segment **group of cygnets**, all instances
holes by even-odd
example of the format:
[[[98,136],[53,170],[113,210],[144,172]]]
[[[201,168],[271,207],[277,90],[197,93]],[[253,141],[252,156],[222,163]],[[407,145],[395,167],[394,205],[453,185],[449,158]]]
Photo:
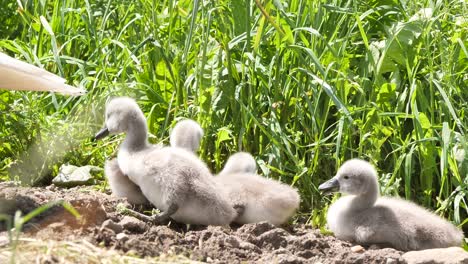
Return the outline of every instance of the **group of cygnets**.
[[[267,221],[278,226],[287,221],[299,207],[300,199],[297,190],[285,184],[256,175],[255,159],[248,153],[237,153],[230,158],[224,170],[217,176],[213,176],[206,164],[195,155],[204,131],[194,120],[184,120],[176,125],[170,135],[171,146],[151,145],[147,139],[147,124],[143,113],[133,99],[121,97],[113,99],[107,104],[105,127],[96,136],[97,140],[109,134],[127,133],[119,149],[117,159],[106,162],[105,171],[112,191],[115,195],[128,198],[129,202],[138,204],[148,201],[163,212],[150,218],[155,222],[165,221],[170,218],[176,221],[189,224],[214,225],[225,225],[235,222],[240,224]]]
[[[163,213],[150,217],[139,214],[143,218],[159,223],[169,219],[188,224],[215,225],[226,225],[234,222],[241,224],[267,221],[275,225],[286,223],[299,207],[300,199],[297,190],[285,184],[256,174],[257,169],[255,159],[249,153],[239,152],[230,157],[221,172],[214,176],[203,161],[196,156],[204,130],[193,120],[184,120],[176,124],[170,135],[170,146],[152,145],[147,140],[147,126],[145,116],[133,99],[125,97],[118,97],[109,101],[106,107],[105,126],[95,137],[99,139],[111,134],[127,133],[125,138],[119,149],[117,158],[106,162],[105,171],[111,189],[114,195],[127,198],[130,203],[139,204],[149,202]],[[376,171],[371,164],[362,160],[354,159],[346,162],[339,169],[335,177],[319,186],[322,192],[338,191],[347,195],[340,198],[329,207],[327,217],[328,227],[337,238],[366,245],[371,244],[378,244],[406,251],[455,246],[461,246],[463,233],[449,222],[413,203],[396,198],[380,197]]]

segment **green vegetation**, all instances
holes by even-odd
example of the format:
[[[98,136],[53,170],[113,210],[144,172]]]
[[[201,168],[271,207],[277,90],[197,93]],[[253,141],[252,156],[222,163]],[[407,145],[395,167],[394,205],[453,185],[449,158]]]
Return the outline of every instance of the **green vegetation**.
[[[200,154],[214,171],[219,171],[229,154],[241,150],[254,154],[264,175],[282,180],[299,188],[302,196],[302,210],[315,225],[323,225],[323,207],[329,201],[320,196],[316,186],[332,176],[343,161],[355,157],[367,159],[379,167],[383,193],[403,196],[435,210],[457,223],[467,226],[468,204],[468,154],[468,134],[468,9],[465,1],[409,1],[387,0],[356,1],[346,0],[318,1],[289,0],[273,1],[241,1],[231,0],[209,1],[148,1],[99,0],[25,1],[2,1],[0,14],[4,22],[0,27],[0,50],[64,76],[71,83],[84,86],[90,93],[80,98],[69,98],[52,94],[0,91],[0,106],[0,178],[20,179],[24,183],[47,183],[62,162],[99,165],[114,152],[120,137],[101,143],[94,143],[89,139],[102,124],[104,103],[109,96],[126,95],[136,98],[146,114],[153,141],[167,141],[169,128],[181,117],[196,119],[206,131]]]

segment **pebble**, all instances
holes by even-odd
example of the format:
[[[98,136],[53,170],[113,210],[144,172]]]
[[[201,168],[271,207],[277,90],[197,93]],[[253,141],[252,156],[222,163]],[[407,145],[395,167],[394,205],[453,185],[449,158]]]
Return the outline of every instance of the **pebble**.
[[[134,217],[128,216],[124,216],[124,217],[119,223],[124,229],[135,232],[140,233],[144,232],[145,230],[145,223],[142,221]]]
[[[355,253],[361,253],[365,251],[364,247],[360,246],[362,245],[357,245],[352,247],[351,246],[351,251]]]
[[[124,233],[118,233],[116,236],[116,238],[118,241],[125,242],[129,239],[128,235]]]
[[[115,232],[115,233],[119,233],[123,231],[123,226],[120,224],[115,223],[115,222],[110,219],[108,219],[104,221],[101,226],[101,230],[105,228],[109,229]]]

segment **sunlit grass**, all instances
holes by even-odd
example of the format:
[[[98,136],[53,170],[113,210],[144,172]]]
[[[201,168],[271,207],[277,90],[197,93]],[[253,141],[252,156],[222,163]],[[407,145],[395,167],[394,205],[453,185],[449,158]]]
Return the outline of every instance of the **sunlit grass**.
[[[47,263],[51,262],[66,263],[94,263],[99,264],[103,263],[116,264],[140,264],[147,263],[155,264],[170,263],[185,263],[190,264],[201,263],[190,259],[181,255],[176,255],[162,254],[158,257],[148,257],[142,258],[128,253],[124,254],[115,250],[98,247],[85,240],[79,241],[38,240],[31,238],[20,238],[16,247],[16,254],[14,263],[22,264],[23,263]],[[13,254],[13,248],[6,246],[0,247],[0,261],[3,263],[9,263]]]
[[[466,223],[468,200],[468,156],[460,154],[463,149],[467,154],[468,62],[468,34],[467,7],[465,1],[353,1],[349,0],[319,1],[288,0],[284,1],[76,1],[21,1],[22,8],[15,2],[9,3],[0,11],[6,22],[0,28],[0,50],[62,75],[71,83],[83,85],[89,92],[85,97],[68,98],[50,94],[0,92],[1,173],[5,179],[27,175],[35,183],[48,181],[62,162],[101,165],[117,146],[104,142],[96,145],[88,139],[102,125],[104,103],[109,96],[124,95],[135,97],[147,115],[153,141],[167,140],[169,127],[181,116],[198,120],[206,131],[200,154],[215,172],[221,168],[229,154],[239,150],[249,151],[256,156],[262,174],[294,185],[300,190],[302,199],[301,210],[310,215],[314,224],[323,225],[323,207],[327,201],[318,194],[317,185],[333,175],[344,160],[354,157],[366,158],[379,167],[383,193],[403,196],[435,210],[459,224]],[[35,150],[33,146],[52,146],[58,154],[47,154],[48,147]],[[44,17],[54,33],[46,31],[39,17]],[[55,144],[57,135],[65,139],[62,147]],[[30,162],[40,156],[39,162]]]

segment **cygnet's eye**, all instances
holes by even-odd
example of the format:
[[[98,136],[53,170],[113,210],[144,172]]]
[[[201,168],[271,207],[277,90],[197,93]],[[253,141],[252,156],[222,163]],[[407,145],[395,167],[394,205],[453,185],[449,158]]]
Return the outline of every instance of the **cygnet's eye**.
[[[349,176],[345,175],[343,178],[346,180],[349,179]]]

